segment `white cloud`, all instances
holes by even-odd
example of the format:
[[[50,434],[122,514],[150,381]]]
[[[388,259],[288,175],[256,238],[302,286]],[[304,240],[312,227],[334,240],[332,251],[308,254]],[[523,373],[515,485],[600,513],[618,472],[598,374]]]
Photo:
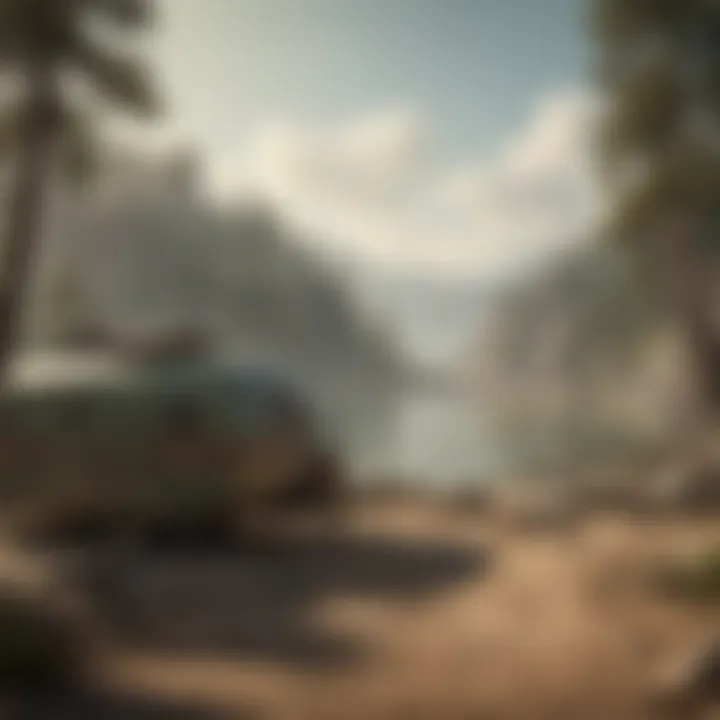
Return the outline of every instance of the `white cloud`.
[[[421,116],[410,108],[400,108],[381,113],[372,113],[352,124],[340,135],[339,150],[349,167],[362,174],[369,180],[383,185],[408,179],[408,174],[418,167],[421,154],[426,137],[426,129]]]
[[[503,147],[491,163],[468,163],[447,167],[431,162],[428,151],[432,138],[427,117],[409,107],[391,108],[343,123],[311,124],[286,119],[267,123],[257,129],[239,155],[217,168],[214,185],[226,198],[253,192],[274,202],[290,221],[321,242],[360,260],[418,268],[440,273],[496,276],[584,236],[597,215],[599,203],[590,165],[589,132],[595,108],[591,98],[581,92],[562,92],[541,104],[527,126]]]

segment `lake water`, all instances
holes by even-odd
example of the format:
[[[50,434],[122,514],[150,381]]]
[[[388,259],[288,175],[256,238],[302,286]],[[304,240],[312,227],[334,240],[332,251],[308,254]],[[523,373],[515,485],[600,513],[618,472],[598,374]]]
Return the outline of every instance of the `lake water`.
[[[371,482],[376,479],[391,478],[410,481],[414,484],[441,488],[477,483],[519,473],[567,472],[587,464],[631,458],[648,447],[643,439],[629,428],[602,425],[581,416],[554,423],[535,420],[502,432],[494,425],[491,411],[459,390],[435,391],[416,390],[389,397],[370,396],[355,402],[336,424],[352,473],[361,482]]]
[[[346,414],[340,425],[340,433],[353,473],[363,480],[390,476],[411,479],[414,483],[445,486],[470,482],[480,482],[496,471],[502,464],[500,454],[479,408],[471,404],[458,392],[443,392],[434,391],[405,393],[391,400],[386,398],[367,401]]]

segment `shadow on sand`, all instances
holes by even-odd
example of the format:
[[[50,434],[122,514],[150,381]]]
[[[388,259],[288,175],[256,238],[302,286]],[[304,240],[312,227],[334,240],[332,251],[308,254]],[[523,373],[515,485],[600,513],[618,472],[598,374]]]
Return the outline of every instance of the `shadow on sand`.
[[[116,633],[141,645],[171,652],[302,664],[311,667],[333,666],[360,661],[367,650],[359,639],[327,630],[312,622],[312,611],[322,602],[336,597],[409,601],[421,599],[470,578],[481,576],[488,570],[487,555],[475,547],[377,537],[353,538],[331,541],[306,541],[268,553],[237,552],[218,554],[140,553],[102,577],[86,584],[84,590],[101,617]]]
[[[221,720],[223,716],[208,710],[179,705],[168,705],[146,697],[127,697],[85,693],[33,698],[14,704],[6,717],[11,717],[15,720]],[[255,720],[258,716],[251,713],[241,713],[232,715],[240,720]]]

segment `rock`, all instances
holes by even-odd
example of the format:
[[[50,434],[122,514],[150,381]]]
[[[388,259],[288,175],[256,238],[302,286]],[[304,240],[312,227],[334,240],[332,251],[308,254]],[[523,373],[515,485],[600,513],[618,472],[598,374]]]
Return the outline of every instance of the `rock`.
[[[568,494],[562,491],[549,488],[543,488],[536,491],[528,489],[513,497],[506,498],[502,509],[502,513],[512,528],[522,532],[554,532],[570,530],[575,528],[580,518],[580,514],[576,505]]]
[[[706,458],[688,461],[668,469],[660,475],[653,491],[654,504],[660,509],[691,511],[708,511],[720,509],[720,465],[714,460]]]
[[[720,637],[708,645],[700,655],[692,661],[688,675],[688,689],[697,695],[712,701],[720,701]]]
[[[689,717],[688,713],[694,710],[720,705],[720,637],[713,639],[694,652],[673,672],[661,681],[657,695],[657,699],[662,708],[678,717]]]

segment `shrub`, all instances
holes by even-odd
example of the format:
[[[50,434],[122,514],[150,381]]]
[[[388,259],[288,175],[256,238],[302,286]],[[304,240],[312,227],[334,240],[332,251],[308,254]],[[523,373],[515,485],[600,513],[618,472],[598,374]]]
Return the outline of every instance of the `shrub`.
[[[661,588],[668,594],[676,598],[693,600],[710,601],[720,600],[720,545],[707,551],[687,562],[668,567],[661,571],[659,579]]]

